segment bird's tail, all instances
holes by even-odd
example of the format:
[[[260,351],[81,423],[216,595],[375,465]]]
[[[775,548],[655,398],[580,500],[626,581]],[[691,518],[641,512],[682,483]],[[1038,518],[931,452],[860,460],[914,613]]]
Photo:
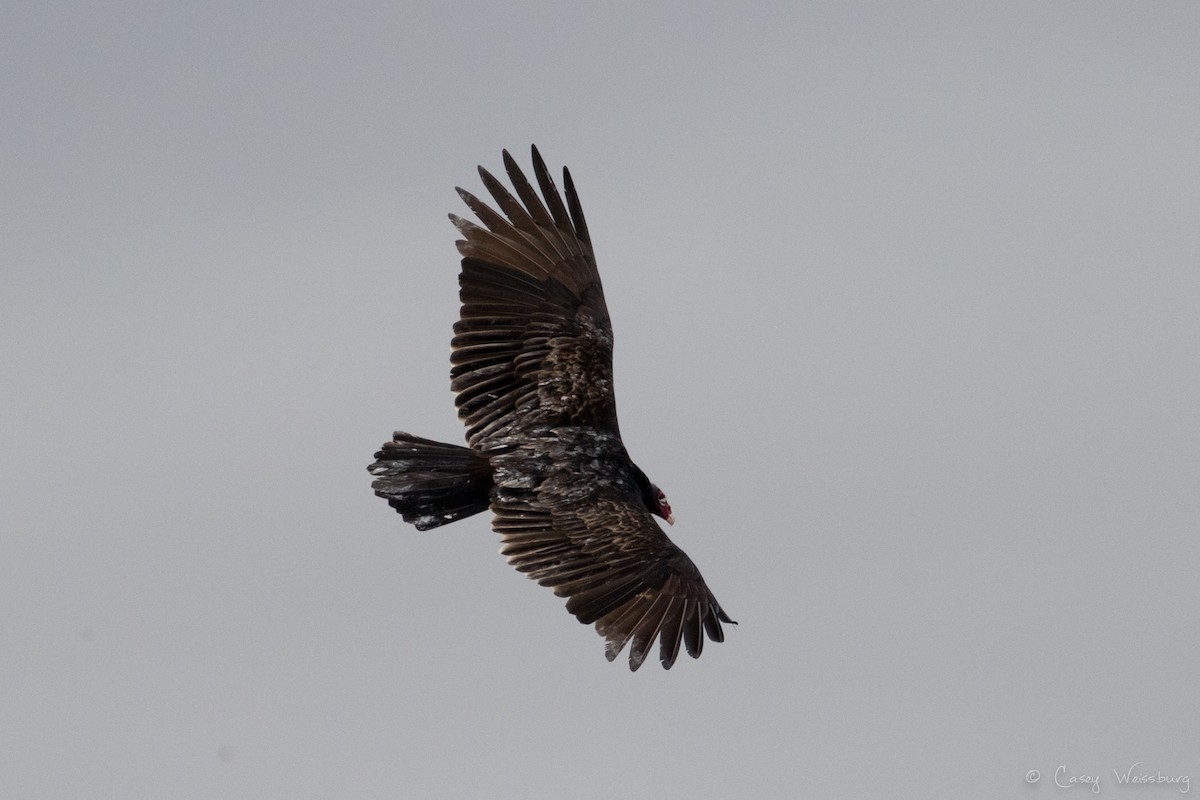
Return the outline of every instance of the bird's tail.
[[[377,460],[367,468],[376,478],[372,485],[376,495],[385,499],[410,523],[420,530],[430,529],[485,510],[489,507],[489,497],[493,482],[489,461],[469,448],[441,443],[396,431],[393,441],[385,443],[375,455]]]

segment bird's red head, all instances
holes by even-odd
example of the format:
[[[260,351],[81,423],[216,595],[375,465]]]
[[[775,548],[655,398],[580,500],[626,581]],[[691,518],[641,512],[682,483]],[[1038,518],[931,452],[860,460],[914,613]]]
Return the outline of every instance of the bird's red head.
[[[674,518],[671,507],[663,491],[652,484],[651,486],[654,502],[651,511],[665,520],[670,525],[674,525]]]
[[[666,520],[670,525],[674,525],[674,518],[671,508],[663,491],[653,484],[636,464],[631,464],[633,478],[640,490],[642,501],[648,511]]]

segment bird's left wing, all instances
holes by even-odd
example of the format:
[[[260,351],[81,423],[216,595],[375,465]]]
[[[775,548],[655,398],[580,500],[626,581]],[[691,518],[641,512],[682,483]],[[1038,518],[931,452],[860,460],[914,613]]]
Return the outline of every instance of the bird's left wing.
[[[512,566],[567,599],[566,608],[584,624],[592,624],[607,641],[606,658],[613,661],[626,645],[630,644],[629,665],[636,671],[659,640],[659,657],[665,669],[673,666],[682,645],[693,658],[701,654],[705,634],[715,642],[725,640],[721,623],[734,623],[719,605],[692,560],[666,536],[631,486],[599,478],[583,485],[591,487],[582,492],[576,481],[549,472],[535,489],[528,489],[520,468],[510,472],[505,460],[523,457],[517,452],[496,456],[498,495],[493,499],[494,527],[502,536],[502,552]]]

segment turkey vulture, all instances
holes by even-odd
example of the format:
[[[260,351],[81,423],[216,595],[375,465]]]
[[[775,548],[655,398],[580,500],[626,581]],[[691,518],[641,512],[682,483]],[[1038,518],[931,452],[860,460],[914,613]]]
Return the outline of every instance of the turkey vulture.
[[[541,198],[507,150],[502,157],[516,196],[482,166],[478,171],[499,212],[461,188],[456,191],[483,225],[449,215],[461,234],[460,313],[451,344],[451,380],[459,415],[467,427],[467,447],[445,444],[399,432],[375,454],[373,490],[419,530],[426,530],[491,508],[507,562],[565,599],[567,610],[606,638],[606,657],[611,661],[630,643],[629,666],[636,671],[658,640],[661,664],[669,670],[683,645],[692,658],[701,655],[704,637],[723,642],[722,622],[732,623],[687,555],[668,539],[652,515],[674,522],[666,497],[631,460],[620,437],[613,386],[611,325],[585,220],[570,173],[564,168],[565,204],[535,146],[531,154]]]

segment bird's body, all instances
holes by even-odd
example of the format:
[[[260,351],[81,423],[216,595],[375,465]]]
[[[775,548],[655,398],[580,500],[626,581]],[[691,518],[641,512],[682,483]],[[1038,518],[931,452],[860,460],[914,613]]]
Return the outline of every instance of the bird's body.
[[[564,169],[565,205],[535,147],[532,155],[541,198],[506,151],[503,157],[516,197],[482,167],[479,174],[503,215],[460,188],[459,194],[484,225],[450,216],[465,238],[459,241],[461,313],[453,331],[451,379],[459,414],[467,426],[468,448],[438,443],[400,432],[376,454],[374,490],[415,526],[424,530],[491,508],[503,553],[513,566],[567,599],[567,610],[605,636],[610,661],[630,642],[630,667],[637,670],[658,638],[663,667],[672,666],[682,644],[693,657],[700,655],[704,636],[723,641],[722,622],[730,622],[690,559],[668,539],[651,515],[674,521],[664,495],[630,459],[619,433],[612,376],[612,329],[586,225],[569,173]]]

